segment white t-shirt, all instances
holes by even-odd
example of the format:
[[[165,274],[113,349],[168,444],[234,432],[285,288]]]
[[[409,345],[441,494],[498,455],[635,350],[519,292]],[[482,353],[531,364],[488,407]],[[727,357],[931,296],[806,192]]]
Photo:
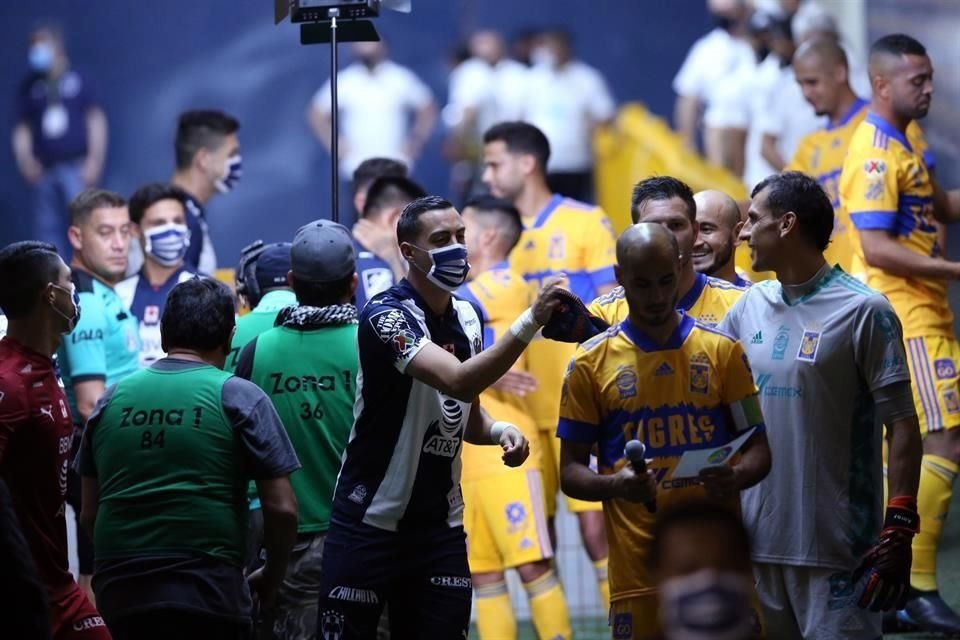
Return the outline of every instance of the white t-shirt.
[[[529,70],[526,66],[513,60],[505,59],[492,66],[485,61],[477,58],[471,58],[458,65],[451,73],[449,79],[449,102],[444,111],[444,119],[451,127],[460,122],[466,109],[477,109],[476,129],[479,136],[498,122],[519,120],[523,117],[527,102]]]
[[[545,65],[536,66],[529,73],[527,106],[525,116],[527,121],[541,129],[550,142],[551,152],[548,168],[550,172],[577,172],[590,171],[593,165],[592,142],[591,136],[593,123],[610,120],[615,114],[616,105],[604,79],[597,70],[579,61],[571,61],[558,69]]]
[[[405,146],[412,112],[430,104],[433,98],[429,89],[411,70],[389,61],[383,61],[371,71],[359,62],[352,64],[338,74],[338,97],[340,117],[340,138],[346,146],[340,165],[341,175],[348,179],[363,160],[372,157],[385,157],[403,160],[411,167],[413,159],[407,156]],[[328,80],[314,96],[313,105],[326,115],[330,113],[330,81]]]
[[[744,69],[748,70],[756,67],[756,55],[751,47],[745,40],[731,36],[726,30],[716,28],[695,42],[673,81],[673,89],[678,95],[698,98],[706,107],[705,120],[710,127],[711,109],[728,83]]]

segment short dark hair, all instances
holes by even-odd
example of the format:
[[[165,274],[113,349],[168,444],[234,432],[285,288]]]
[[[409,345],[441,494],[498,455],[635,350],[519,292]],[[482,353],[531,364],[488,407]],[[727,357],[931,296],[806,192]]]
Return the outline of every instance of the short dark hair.
[[[834,227],[834,210],[830,200],[820,185],[815,179],[797,171],[789,171],[769,176],[756,185],[751,194],[751,199],[769,186],[767,205],[773,215],[778,218],[788,211],[794,212],[798,218],[800,232],[806,236],[820,251],[824,251],[828,246]]]
[[[689,218],[692,222],[696,220],[696,205],[691,188],[681,180],[670,176],[652,176],[640,181],[634,186],[631,199],[631,218],[634,223],[639,222],[639,211],[643,204],[648,201],[668,200],[674,198],[680,198],[686,205]]]
[[[391,158],[376,157],[366,159],[359,164],[352,174],[354,196],[360,191],[368,189],[375,180],[382,177],[408,177],[408,167],[404,162]]]
[[[38,300],[38,294],[49,283],[58,281],[60,260],[56,247],[49,243],[37,241],[23,241],[10,244],[0,250],[0,308],[9,319],[16,319],[29,314]]]
[[[504,142],[509,153],[516,154],[526,154],[533,155],[541,169],[545,174],[551,151],[549,141],[540,129],[529,123],[520,121],[502,122],[494,125],[485,132],[483,140],[484,144],[488,144],[499,141]]]
[[[409,178],[398,176],[385,176],[375,179],[370,185],[361,217],[367,218],[387,208],[403,206],[416,199],[427,195],[426,191],[418,184]]]
[[[336,281],[321,283],[302,280],[293,275],[292,287],[299,304],[308,306],[321,307],[342,304],[351,297],[351,287],[355,273]]]
[[[453,208],[452,203],[439,196],[425,196],[409,203],[402,211],[397,224],[397,233],[398,243],[409,242],[418,236],[420,230],[419,218],[424,214],[431,211],[448,209]]]
[[[496,224],[501,233],[505,244],[504,248],[508,254],[516,245],[520,238],[524,228],[519,210],[509,201],[489,195],[481,195],[470,200],[464,205],[463,210],[469,208],[482,215],[496,218]]]
[[[193,110],[182,113],[179,117],[175,141],[175,159],[177,169],[189,169],[195,155],[201,148],[213,150],[221,144],[224,137],[234,133],[239,129],[240,125],[237,119],[219,110]]]
[[[173,185],[158,182],[148,184],[140,187],[131,195],[128,206],[131,221],[139,225],[146,210],[159,201],[170,199],[175,200],[184,205],[187,197],[183,190]]]
[[[887,35],[880,38],[873,43],[870,49],[870,56],[877,54],[884,54],[896,56],[908,55],[927,56],[927,50],[919,41],[912,37],[901,33]]]
[[[656,519],[651,530],[651,546],[649,560],[651,566],[656,568],[667,547],[666,539],[671,529],[683,526],[690,526],[713,532],[724,529],[729,531],[736,546],[730,552],[740,554],[748,561],[750,556],[750,537],[739,515],[736,511],[715,502],[706,500],[695,500],[665,509]]]
[[[232,294],[228,287],[215,279],[196,277],[177,284],[168,295],[161,319],[161,337],[164,350],[168,351],[172,348],[185,348],[201,351],[209,351],[225,345],[229,342],[235,323],[235,306]]]
[[[115,208],[127,206],[126,200],[119,194],[99,188],[89,188],[77,195],[71,202],[69,206],[70,222],[72,226],[83,226],[88,220],[94,210],[102,208]]]

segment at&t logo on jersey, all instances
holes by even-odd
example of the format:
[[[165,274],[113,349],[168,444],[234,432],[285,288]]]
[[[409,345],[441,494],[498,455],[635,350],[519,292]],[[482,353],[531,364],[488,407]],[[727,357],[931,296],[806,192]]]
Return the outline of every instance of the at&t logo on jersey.
[[[452,458],[456,456],[459,450],[464,420],[464,413],[460,403],[450,398],[444,398],[441,407],[441,420],[432,422],[427,431],[429,437],[423,448],[424,453]]]

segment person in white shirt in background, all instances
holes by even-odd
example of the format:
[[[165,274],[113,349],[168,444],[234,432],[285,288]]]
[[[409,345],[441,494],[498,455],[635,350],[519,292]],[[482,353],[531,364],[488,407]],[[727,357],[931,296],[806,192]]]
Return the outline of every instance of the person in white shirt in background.
[[[771,11],[758,9],[751,15],[748,26],[747,40],[755,56],[753,65],[742,64],[733,76],[717,88],[711,110],[711,126],[722,132],[719,136],[722,146],[722,165],[735,175],[741,176],[748,189],[761,180],[775,171],[764,158],[761,152],[763,134],[760,128],[759,112],[765,108],[770,89],[780,76],[780,61],[771,52],[768,46],[770,30],[777,17]]]
[[[529,73],[528,96],[523,119],[540,129],[547,136],[551,151],[547,179],[552,191],[574,199],[589,202],[593,200],[593,165],[592,135],[597,127],[611,123],[615,115],[616,105],[603,77],[596,69],[574,58],[569,34],[552,29],[541,34],[531,54],[532,68]]]
[[[501,35],[495,31],[483,30],[471,35],[467,47],[469,57],[454,68],[449,75],[448,103],[442,111],[442,119],[449,132],[445,145],[445,153],[452,163],[451,176],[451,191],[466,200],[482,187],[480,180],[482,169],[482,133],[498,122],[519,120],[523,117],[527,103],[529,70],[527,66],[507,56],[506,46]]]
[[[434,127],[437,116],[437,108],[430,90],[411,70],[388,60],[386,46],[381,42],[358,42],[353,45],[354,62],[338,73],[338,106],[340,115],[339,138],[340,174],[343,181],[349,181],[354,170],[367,158],[382,157],[402,160],[408,167],[412,167]],[[307,119],[314,133],[328,151],[332,148],[331,119],[331,88],[329,78],[314,96],[307,110]],[[355,215],[346,201],[341,214],[348,216]],[[414,117],[412,127],[408,124],[412,113]]]
[[[717,26],[694,43],[673,81],[673,89],[677,96],[674,111],[675,128],[691,150],[697,150],[697,135],[702,113],[704,157],[715,165],[728,166],[724,143],[724,123],[715,121],[718,103],[731,80],[744,71],[756,68],[756,55],[746,37],[749,17],[749,8],[745,0],[707,0],[707,8]]]

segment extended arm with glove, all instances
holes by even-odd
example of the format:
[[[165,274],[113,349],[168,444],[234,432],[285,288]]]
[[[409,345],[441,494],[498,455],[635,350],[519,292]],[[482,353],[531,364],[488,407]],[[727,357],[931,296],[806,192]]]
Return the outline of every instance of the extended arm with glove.
[[[853,574],[854,583],[866,575],[866,583],[857,604],[862,608],[867,608],[873,611],[885,611],[895,608],[901,608],[906,601],[910,585],[910,572],[912,560],[912,539],[919,531],[919,519],[916,500],[913,496],[899,496],[891,499],[887,507],[884,525],[877,543],[870,549]]]

